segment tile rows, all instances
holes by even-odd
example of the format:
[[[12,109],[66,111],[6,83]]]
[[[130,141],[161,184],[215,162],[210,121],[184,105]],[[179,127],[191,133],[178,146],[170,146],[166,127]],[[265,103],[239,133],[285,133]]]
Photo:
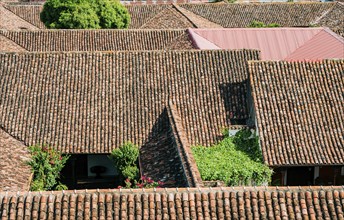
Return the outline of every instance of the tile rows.
[[[37,27],[41,29],[45,29],[44,23],[40,21],[40,13],[43,7],[42,5],[30,5],[10,4],[5,4],[4,7],[18,16],[24,20]]]
[[[221,136],[221,128],[230,126],[234,120],[241,120],[243,124],[248,117],[246,99],[248,71],[246,67],[246,60],[258,60],[260,52],[253,50],[223,51],[191,51],[151,51],[129,52],[102,52],[88,53],[84,52],[58,53],[0,53],[0,125],[11,135],[22,141],[27,145],[40,144],[49,144],[66,153],[107,153],[127,140],[139,145],[145,143],[156,121],[170,99],[178,108],[190,144],[211,145]]]
[[[141,172],[143,176],[149,177],[156,181],[164,181],[164,187],[184,187],[189,185],[179,153],[177,148],[175,139],[167,113],[165,108],[163,112],[160,116],[154,126],[156,128],[160,127],[158,130],[153,128],[153,132],[148,136],[150,136],[146,143],[143,144],[140,149],[140,166]]]
[[[104,30],[50,30],[28,31],[10,31],[0,30],[0,36],[2,35],[29,51],[106,51],[139,50],[153,50],[176,49],[193,49],[192,44],[188,39],[188,35],[185,30]]]
[[[264,160],[271,166],[286,165],[310,165],[343,164],[344,158],[344,141],[343,137],[344,133],[344,102],[343,98],[344,78],[344,60],[336,60],[338,61],[308,62],[250,62],[249,66],[251,83],[258,126]]]
[[[129,25],[129,29],[139,29],[143,28],[148,29],[171,29],[180,28],[178,29],[193,27],[192,23],[170,4],[155,4],[153,5],[126,5],[131,17],[131,24]],[[40,13],[43,7],[41,4],[15,4],[4,4],[4,7],[12,12],[21,18],[30,23],[41,29],[45,29],[44,23],[40,21]]]
[[[327,13],[318,20],[318,21],[314,23],[319,26],[323,26],[330,27],[332,31],[344,37],[344,3],[339,3],[339,1],[336,5],[336,7],[334,7]]]
[[[175,105],[174,106],[170,101],[167,111],[172,132],[173,132],[174,143],[176,147],[184,169],[185,176],[187,180],[187,184],[183,186],[194,187],[198,187],[203,186],[203,182],[195,160],[192,153],[190,144],[182,124],[182,120],[178,111]]]
[[[319,17],[337,4],[335,3],[272,3],[230,4],[180,4],[180,6],[190,11],[226,28],[244,28],[249,26],[252,21],[260,21],[268,24],[271,23],[276,23],[286,27],[295,27],[308,26]]]
[[[12,137],[0,128],[0,192],[9,191],[22,191],[29,190],[29,187],[31,175],[31,168],[24,163],[29,160],[30,156],[26,146],[24,144]]]
[[[113,190],[53,192],[8,194],[0,193],[0,218],[4,220],[25,219],[130,219],[249,219],[304,219],[317,220],[326,219],[339,220],[343,219],[344,197],[344,191],[342,187],[307,188],[272,188],[223,188],[157,189],[135,190]]]
[[[325,25],[337,33],[341,34],[342,26],[341,22],[343,14],[343,3],[327,3],[309,2],[307,3],[267,3],[261,4],[257,3],[245,4],[228,4],[224,3],[210,4],[203,3],[193,4],[163,4],[141,5],[127,5],[131,18],[131,23],[129,28],[134,29],[148,28],[153,29],[168,29],[196,27],[210,27],[241,28],[249,26],[252,21],[261,21],[265,23],[277,23],[285,27],[307,27],[311,25]],[[9,10],[23,19],[39,28],[44,29],[44,25],[40,20],[39,15],[42,8],[42,4],[15,4],[11,3],[3,5]]]

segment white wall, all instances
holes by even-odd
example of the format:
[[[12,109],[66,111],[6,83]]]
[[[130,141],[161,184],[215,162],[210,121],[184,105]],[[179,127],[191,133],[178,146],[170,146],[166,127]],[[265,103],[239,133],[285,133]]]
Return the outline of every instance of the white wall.
[[[88,176],[96,176],[96,174],[92,173],[91,174],[90,168],[94,166],[103,166],[107,168],[106,172],[100,175],[103,175],[101,176],[114,175],[118,175],[118,171],[116,170],[115,165],[112,160],[108,158],[108,155],[88,155]]]

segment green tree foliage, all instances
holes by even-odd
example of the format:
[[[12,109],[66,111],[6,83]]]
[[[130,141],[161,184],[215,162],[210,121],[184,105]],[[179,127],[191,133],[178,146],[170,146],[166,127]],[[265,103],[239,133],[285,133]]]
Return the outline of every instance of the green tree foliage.
[[[69,157],[70,156],[62,156],[60,152],[57,151],[50,147],[43,146],[43,147],[37,145],[28,147],[31,154],[31,160],[27,162],[29,166],[30,165],[34,175],[31,185],[30,190],[34,191],[38,191],[55,190],[67,189],[67,187],[59,182],[58,181],[59,175],[60,177],[60,172],[64,166]]]
[[[107,28],[120,29],[127,28],[130,23],[130,16],[128,10],[117,0],[47,0],[40,15],[41,20],[47,28],[66,29],[92,29]]]
[[[115,149],[114,149],[109,157],[114,161],[115,165],[124,179],[136,180],[138,178],[139,174],[139,170],[137,165],[138,161],[139,151],[139,147],[130,142],[128,142]]]
[[[208,181],[213,181],[217,180],[224,181],[228,186],[245,185],[262,185],[271,181],[272,170],[270,170],[268,166],[262,163],[262,156],[259,149],[258,138],[248,130],[243,130],[238,132],[234,137],[227,136],[219,143],[211,147],[197,146],[192,147],[192,151],[194,155],[200,173],[203,180]]]
[[[276,23],[265,24],[264,22],[256,21],[252,21],[250,25],[247,27],[256,28],[269,28],[280,27],[280,25]]]

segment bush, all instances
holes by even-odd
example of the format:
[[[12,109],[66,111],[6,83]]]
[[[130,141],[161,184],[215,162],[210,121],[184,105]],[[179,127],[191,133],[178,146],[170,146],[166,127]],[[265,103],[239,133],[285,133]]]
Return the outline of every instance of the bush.
[[[240,131],[233,137],[226,136],[221,142],[216,145],[211,147],[197,146],[192,147],[192,151],[202,178],[205,181],[214,181],[218,180],[223,181],[229,186],[242,185],[262,185],[270,182],[272,173],[268,166],[260,162],[262,157],[259,149],[253,149],[260,146],[256,142],[255,137],[250,137],[247,131]]]
[[[110,28],[119,29],[128,27],[130,23],[130,18],[128,10],[117,0],[47,0],[40,15],[41,20],[47,28],[68,29],[89,29]]]
[[[137,165],[138,161],[139,151],[139,147],[130,142],[128,142],[115,149],[114,149],[109,157],[113,160],[122,177],[125,179],[129,178],[130,179],[135,180],[138,178],[139,174],[139,170]]]
[[[67,189],[66,186],[57,181],[60,175],[60,172],[64,166],[69,157],[70,156],[62,156],[60,152],[57,151],[50,147],[43,146],[43,147],[37,145],[28,147],[31,154],[31,160],[27,162],[31,167],[34,174],[30,189],[30,190],[35,191],[58,190],[63,189]]]
[[[264,24],[266,23],[258,21],[254,21],[247,27],[256,28],[269,28],[280,27],[280,25],[276,23]]]

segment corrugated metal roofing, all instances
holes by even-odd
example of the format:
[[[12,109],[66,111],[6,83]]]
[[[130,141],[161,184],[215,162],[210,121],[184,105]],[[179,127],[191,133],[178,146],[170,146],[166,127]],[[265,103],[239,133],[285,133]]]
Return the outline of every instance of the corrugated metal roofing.
[[[222,49],[256,49],[261,50],[261,56],[262,60],[306,60],[317,60],[335,58],[344,58],[344,39],[327,28],[235,28],[231,29],[190,29],[190,38],[194,41],[194,45],[200,49],[211,49],[208,45],[213,44]]]

